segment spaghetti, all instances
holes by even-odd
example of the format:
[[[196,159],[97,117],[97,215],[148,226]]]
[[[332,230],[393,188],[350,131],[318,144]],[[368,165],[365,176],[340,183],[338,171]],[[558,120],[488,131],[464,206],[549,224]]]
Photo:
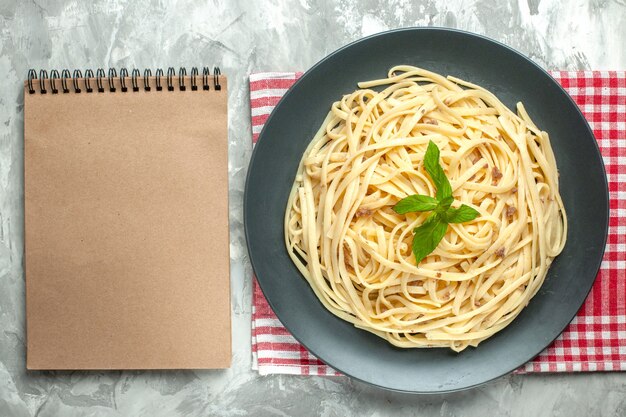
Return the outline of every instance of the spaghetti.
[[[450,76],[446,77],[416,67],[396,66],[390,70],[387,78],[357,84],[359,89],[335,102],[301,160],[287,206],[284,225],[285,241],[289,254],[323,305],[333,314],[400,347],[448,347],[457,351],[476,345],[509,325],[538,291],[552,261],[564,247],[568,224],[558,187],[558,171],[547,133],[538,129],[519,102],[516,115],[486,89]],[[454,200],[476,209],[481,215],[467,223],[450,224],[444,237],[434,251],[417,265],[411,249],[412,231],[424,222],[428,213],[398,214],[391,209],[399,200],[414,194],[434,196],[434,187],[422,164],[428,141],[433,141],[441,151],[441,164],[452,187]]]

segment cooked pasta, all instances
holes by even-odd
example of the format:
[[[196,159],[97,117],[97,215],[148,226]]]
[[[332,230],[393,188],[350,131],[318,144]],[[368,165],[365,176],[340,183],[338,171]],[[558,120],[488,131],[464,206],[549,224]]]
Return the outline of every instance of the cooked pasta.
[[[540,289],[553,259],[563,250],[567,232],[567,219],[559,192],[557,166],[547,133],[540,130],[532,121],[521,103],[517,103],[517,115],[507,108],[493,94],[478,85],[411,66],[396,66],[390,70],[387,78],[357,84],[359,89],[336,101],[303,155],[286,208],[284,228],[285,243],[292,259],[325,308],[337,316],[379,336],[399,347],[448,347],[456,351],[475,346],[510,324]],[[422,164],[428,141],[433,141],[441,151],[441,164],[452,187],[454,200],[476,209],[481,215],[466,223],[450,224],[444,237],[432,253],[417,264],[411,249],[412,231],[424,222],[428,213],[397,214],[392,208],[400,200],[412,194],[435,196],[435,189]]]

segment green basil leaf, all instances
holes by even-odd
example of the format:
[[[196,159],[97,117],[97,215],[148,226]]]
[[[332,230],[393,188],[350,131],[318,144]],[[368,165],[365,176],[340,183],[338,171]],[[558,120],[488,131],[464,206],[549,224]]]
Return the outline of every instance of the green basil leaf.
[[[452,193],[451,186],[439,162],[440,152],[436,144],[431,140],[428,145],[424,160],[424,165],[425,169],[431,178],[436,188],[436,197],[440,201],[447,197],[451,197]]]
[[[464,204],[463,204],[458,208],[449,208],[443,217],[446,222],[451,223],[461,223],[473,220],[481,214],[478,211]]]
[[[434,141],[430,141],[424,158],[424,167],[436,188],[436,198],[424,195],[412,195],[401,200],[393,207],[394,211],[400,214],[414,212],[433,211],[422,225],[414,229],[414,236],[412,246],[417,265],[427,256],[433,252],[445,235],[449,223],[461,223],[473,220],[480,215],[478,211],[468,206],[463,204],[458,208],[450,208],[453,201],[451,186],[439,162],[440,152]]]
[[[450,196],[443,199],[439,202],[439,207],[443,209],[444,212],[448,210],[454,200],[453,197]]]
[[[430,211],[436,209],[439,203],[435,198],[429,196],[416,194],[407,197],[399,201],[393,208],[394,211],[399,214],[404,214],[410,212],[417,212]]]
[[[414,235],[412,249],[416,260],[416,264],[418,264],[435,249],[446,233],[448,225],[437,213],[432,213],[422,225],[414,229]]]

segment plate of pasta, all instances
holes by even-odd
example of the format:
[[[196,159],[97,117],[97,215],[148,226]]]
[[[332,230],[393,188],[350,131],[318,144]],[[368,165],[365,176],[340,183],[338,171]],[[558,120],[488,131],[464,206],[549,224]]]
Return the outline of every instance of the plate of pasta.
[[[547,73],[523,55],[499,43],[477,35],[449,29],[415,28],[387,32],[357,41],[333,53],[314,66],[287,92],[264,126],[251,160],[245,192],[244,217],[250,259],[258,281],[274,312],[295,338],[324,362],[348,376],[386,389],[419,393],[445,392],[470,388],[509,373],[537,355],[561,333],[583,303],[593,283],[603,255],[608,225],[608,192],[603,163],[594,136],[575,103]]]

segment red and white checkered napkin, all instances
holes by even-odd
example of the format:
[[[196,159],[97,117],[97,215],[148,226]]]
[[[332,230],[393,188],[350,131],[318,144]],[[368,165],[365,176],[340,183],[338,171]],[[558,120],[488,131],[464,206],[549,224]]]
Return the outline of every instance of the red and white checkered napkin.
[[[611,371],[621,370],[626,372],[626,72],[585,71],[579,72],[553,71],[552,75],[568,92],[578,104],[594,131],[606,166],[610,195],[610,224],[606,250],[599,274],[588,298],[572,322],[551,346],[534,359],[517,370],[518,373],[533,372]],[[315,357],[296,341],[282,325],[271,310],[258,285],[254,279],[252,335],[253,367],[262,374],[281,373],[289,374],[338,375],[338,373]],[[260,132],[269,115],[282,96],[301,74],[297,73],[258,73],[250,75],[250,89],[253,142],[257,141]]]

